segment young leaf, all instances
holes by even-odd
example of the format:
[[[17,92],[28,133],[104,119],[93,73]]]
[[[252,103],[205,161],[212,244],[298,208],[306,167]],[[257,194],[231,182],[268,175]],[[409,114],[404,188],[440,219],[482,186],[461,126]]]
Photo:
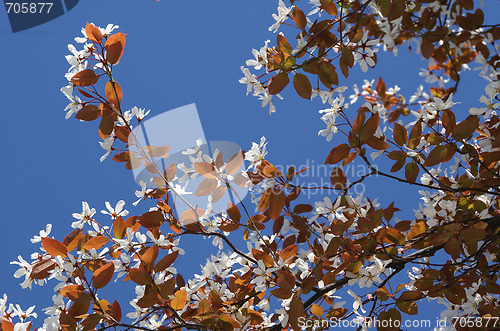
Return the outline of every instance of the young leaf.
[[[170,306],[175,310],[180,310],[184,308],[186,304],[187,300],[187,294],[185,289],[181,289],[183,290],[179,290],[174,294],[175,298],[171,301]]]
[[[312,88],[309,79],[303,74],[297,74],[294,76],[293,83],[294,87],[298,95],[304,98],[309,100],[311,97],[312,92]]]
[[[110,36],[105,43],[104,47],[106,50],[106,61],[112,65],[117,63],[120,59],[123,53],[126,40],[124,33],[119,32]]]
[[[112,277],[114,273],[114,264],[113,262],[109,262],[109,263],[101,267],[95,271],[94,272],[92,276],[92,283],[94,288],[97,289],[101,288],[107,285],[112,278]]]
[[[74,75],[73,76],[70,80],[70,82],[76,86],[90,86],[95,84],[98,80],[99,76],[91,69],[87,69],[80,71]]]
[[[289,82],[289,78],[287,73],[282,72],[276,75],[272,78],[270,83],[268,87],[269,93],[271,95],[275,95],[279,93],[287,86]]]
[[[407,142],[407,131],[405,127],[397,123],[394,123],[394,127],[393,136],[396,143],[397,144],[400,146],[402,146],[406,144]]]
[[[99,28],[94,25],[87,22],[85,29],[85,33],[86,33],[88,39],[95,43],[100,44],[102,41],[103,36],[102,35]]]
[[[339,145],[332,149],[327,157],[325,161],[325,164],[335,164],[347,157],[351,148],[350,146],[344,143],[344,144]]]
[[[65,257],[67,254],[67,247],[63,244],[57,240],[52,238],[42,237],[41,240],[43,248],[45,249],[47,253],[53,257],[60,256]]]

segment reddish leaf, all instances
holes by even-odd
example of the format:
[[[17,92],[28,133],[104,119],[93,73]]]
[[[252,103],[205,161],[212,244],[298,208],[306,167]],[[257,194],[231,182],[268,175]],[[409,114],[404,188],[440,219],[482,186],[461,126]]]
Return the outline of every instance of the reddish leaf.
[[[120,59],[123,53],[126,40],[124,33],[119,32],[110,36],[105,43],[104,47],[106,50],[106,61],[111,64],[116,64]]]
[[[56,262],[51,259],[45,259],[38,261],[33,267],[29,276],[32,279],[44,279],[51,275],[50,272],[52,270],[57,266]]]
[[[99,125],[99,133],[100,137],[104,140],[110,136],[113,131],[114,127],[114,118],[111,116],[107,116],[103,118],[102,119]]]
[[[82,237],[83,236],[82,231],[81,229],[75,229],[69,234],[64,238],[63,243],[67,248],[67,251],[70,252],[77,247],[78,243]]]
[[[344,144],[339,145],[332,149],[327,157],[325,161],[325,164],[335,164],[347,157],[351,148],[350,146],[344,143]]]
[[[112,278],[114,273],[114,262],[110,262],[95,271],[94,272],[92,276],[92,283],[94,288],[97,289],[102,288],[107,285]]]
[[[159,211],[151,211],[144,214],[139,217],[139,221],[142,226],[149,229],[152,228],[160,226],[163,222],[164,220],[163,214]]]
[[[197,211],[198,218],[194,213],[194,211],[190,209],[188,210],[187,210],[181,214],[181,219],[180,219],[185,225],[194,223],[198,221],[199,217],[201,217],[206,212],[202,209],[198,208]]]
[[[306,75],[300,74],[296,74],[293,80],[293,84],[298,95],[304,98],[309,100],[311,97],[312,92],[312,88],[309,80]]]
[[[452,131],[452,134],[455,139],[460,140],[468,138],[478,127],[479,125],[479,118],[476,116],[470,115],[472,116],[467,117],[467,119],[461,122],[454,127]]]
[[[361,128],[359,133],[360,143],[363,144],[365,143],[373,136],[376,131],[378,127],[379,122],[379,118],[378,114],[373,114],[366,122]]]
[[[359,134],[359,131],[363,125],[365,120],[365,116],[364,112],[359,112],[354,121],[353,124],[352,128],[352,132],[355,134]]]
[[[346,187],[347,183],[347,178],[344,172],[341,168],[337,167],[335,167],[330,174],[330,180],[332,184],[335,189],[342,190]]]
[[[366,143],[372,148],[373,148],[377,150],[384,150],[389,148],[390,147],[383,139],[372,136],[372,137],[368,139]]]
[[[155,272],[159,272],[164,270],[171,266],[174,262],[178,256],[178,252],[180,251],[175,251],[171,253],[162,258],[155,266],[154,269]]]
[[[276,75],[272,78],[270,83],[268,87],[269,93],[270,95],[274,95],[279,93],[287,86],[289,82],[289,78],[287,73],[282,72]]]
[[[53,257],[60,256],[65,257],[67,254],[67,247],[63,244],[57,240],[52,238],[42,237],[41,240],[43,248],[45,249],[47,253]]]
[[[171,163],[166,169],[165,168],[164,175],[168,182],[169,182],[173,181],[176,175],[177,171],[177,169],[175,163]]]
[[[98,80],[99,76],[91,69],[86,69],[77,73],[71,78],[70,82],[76,86],[90,86],[95,84]]]
[[[227,211],[229,218],[233,221],[237,223],[240,221],[241,217],[241,215],[237,206],[231,203],[228,203],[227,207]]]
[[[298,251],[298,245],[293,245],[286,247],[280,254],[280,256],[285,263],[288,259],[295,257]]]
[[[333,16],[337,15],[337,8],[333,0],[320,0],[321,8],[325,10],[329,15]]]
[[[454,113],[449,109],[444,109],[442,115],[442,124],[443,126],[446,130],[446,134],[447,136],[452,132],[456,125],[456,121]]]
[[[87,22],[85,29],[85,33],[86,33],[88,39],[95,43],[100,44],[102,41],[103,36],[102,35],[99,28],[94,25]]]
[[[98,106],[94,105],[86,105],[81,109],[79,110],[75,116],[76,119],[79,119],[85,121],[92,121],[96,119],[100,116],[101,112]]]
[[[306,27],[307,23],[307,20],[305,15],[302,10],[301,10],[296,6],[294,6],[292,13],[292,18],[295,23],[298,27],[302,29]]]
[[[295,214],[299,214],[311,212],[313,209],[313,207],[311,205],[307,204],[299,204],[294,207],[293,211]]]
[[[69,315],[64,312],[61,312],[59,316],[59,320],[60,328],[64,331],[75,331],[77,327],[77,324],[74,318],[69,316]]]
[[[394,123],[394,129],[393,133],[394,141],[400,146],[406,145],[408,137],[407,136],[407,131],[405,127],[397,123]]]
[[[11,322],[7,320],[3,320],[1,326],[3,331],[14,331],[14,324]]]
[[[149,272],[144,269],[138,268],[131,268],[129,271],[129,275],[131,280],[140,285],[146,285],[150,284],[154,281],[149,273]]]
[[[85,250],[90,250],[93,248],[97,250],[98,249],[99,249],[106,244],[108,240],[105,236],[100,235],[92,238],[84,244],[83,248],[87,249]]]
[[[121,86],[115,81],[108,81],[106,84],[105,88],[105,92],[106,98],[110,104],[116,108],[116,109],[120,109],[120,103],[123,96],[123,94]]]
[[[286,198],[284,192],[280,189],[275,192],[274,191],[270,194],[269,209],[268,208],[269,216],[274,220],[276,220],[281,213],[285,205],[285,202]]]

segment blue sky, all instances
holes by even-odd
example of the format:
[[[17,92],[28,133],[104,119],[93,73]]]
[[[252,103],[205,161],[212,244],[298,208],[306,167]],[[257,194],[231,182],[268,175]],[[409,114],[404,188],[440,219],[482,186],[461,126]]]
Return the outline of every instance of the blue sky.
[[[87,201],[98,211],[105,208],[104,201],[110,201],[113,207],[120,198],[126,200],[126,209],[137,215],[151,206],[144,202],[136,210],[132,206],[136,187],[132,174],[121,165],[110,160],[100,163],[99,159],[103,152],[98,143],[97,123],[82,123],[76,119],[65,120],[63,110],[68,101],[58,89],[67,84],[64,74],[69,67],[64,57],[68,52],[67,47],[87,21],[103,27],[110,23],[118,24],[122,32],[128,34],[124,55],[115,70],[115,78],[124,90],[123,106],[128,109],[134,106],[151,109],[151,116],[192,103],[196,104],[207,139],[234,141],[245,149],[264,135],[268,138],[268,160],[279,165],[321,164],[332,147],[339,143],[338,136],[329,143],[316,133],[324,127],[317,110],[327,108],[318,98],[311,102],[305,101],[288,88],[283,94],[285,100],[276,102],[277,112],[270,116],[255,97],[245,95],[246,87],[237,82],[241,75],[240,66],[251,57],[251,49],[261,47],[266,39],[275,40],[276,36],[266,29],[274,22],[270,15],[276,11],[277,1],[262,0],[248,1],[159,1],[96,0],[82,1],[68,13],[43,25],[15,34],[11,32],[6,13],[0,12],[0,28],[2,75],[0,104],[3,120],[2,130],[1,195],[3,236],[0,242],[0,295],[6,292],[11,303],[20,303],[23,308],[36,304],[38,310],[51,304],[50,294],[53,284],[22,291],[13,275],[17,267],[8,264],[20,254],[27,259],[37,247],[28,240],[48,223],[54,224],[52,235],[61,240],[71,230],[72,212],[81,212],[81,200]],[[380,52],[378,69],[363,73],[357,68],[347,82],[341,76],[341,84],[350,87],[355,83],[361,85],[364,79],[376,79],[382,75],[388,87],[398,84],[408,98],[421,82],[418,72],[424,65],[416,54],[409,55],[406,48],[401,46],[398,57]],[[418,206],[418,190],[376,180],[367,181],[366,194],[387,205],[395,199],[397,207],[408,210],[398,215],[402,219],[413,216],[411,209]],[[457,108],[464,116],[469,107],[476,106],[485,84],[469,73],[454,100],[462,102]],[[197,238],[186,242],[186,246],[196,248],[184,267],[194,273],[205,258],[201,253],[210,243],[200,244]],[[434,311],[421,304],[421,315]],[[308,12],[309,5],[303,0],[298,4]]]

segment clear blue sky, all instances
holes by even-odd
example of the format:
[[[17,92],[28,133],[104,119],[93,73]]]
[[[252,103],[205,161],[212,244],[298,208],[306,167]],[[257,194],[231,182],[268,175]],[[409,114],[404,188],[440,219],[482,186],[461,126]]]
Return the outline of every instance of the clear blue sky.
[[[81,123],[76,119],[65,120],[63,110],[68,102],[59,89],[68,83],[64,77],[68,65],[64,57],[68,52],[67,47],[87,21],[103,27],[110,23],[118,24],[122,32],[128,34],[124,56],[115,70],[115,78],[121,85],[125,94],[122,104],[127,110],[133,106],[151,109],[151,116],[192,103],[196,103],[207,139],[235,141],[246,150],[264,134],[268,139],[269,161],[281,165],[321,164],[340,136],[329,143],[316,133],[324,127],[317,110],[327,108],[317,99],[309,103],[287,89],[283,94],[285,101],[276,101],[277,112],[270,116],[255,97],[245,95],[246,87],[237,82],[241,75],[240,66],[251,57],[251,49],[261,47],[266,39],[275,40],[276,36],[267,30],[274,21],[270,15],[276,11],[277,1],[262,0],[248,1],[169,1],[85,0],[65,15],[43,25],[15,34],[11,32],[5,11],[0,10],[0,38],[2,45],[0,60],[2,64],[0,108],[2,112],[2,154],[0,166],[2,240],[0,244],[0,295],[6,292],[11,303],[20,303],[24,309],[36,303],[39,314],[43,307],[51,305],[51,290],[55,284],[50,283],[42,288],[34,286],[32,291],[22,290],[13,276],[17,266],[8,264],[20,254],[27,258],[37,247],[28,240],[48,223],[54,224],[52,235],[61,240],[71,230],[72,212],[81,212],[81,201],[85,200],[98,211],[105,208],[104,201],[110,201],[113,207],[119,199],[124,199],[128,210],[138,215],[151,205],[143,202],[137,210],[132,207],[136,187],[132,174],[121,165],[110,160],[100,163],[98,158],[104,153],[98,144],[97,123]],[[357,68],[347,82],[341,77],[342,85],[362,84],[363,79],[376,79],[382,74],[388,87],[398,84],[408,98],[421,82],[417,72],[424,66],[417,55],[409,55],[402,46],[397,57],[379,52],[379,68],[363,73]],[[419,197],[415,190],[406,190],[393,183],[383,184],[375,179],[367,182],[366,193],[386,205],[396,199],[396,207],[409,210],[398,215],[402,219],[413,216],[411,209],[417,207]],[[485,84],[482,80],[472,80],[474,74],[467,74],[460,91],[464,94],[453,99],[464,116],[469,106],[476,106]],[[199,263],[204,262],[203,246],[195,246],[198,252],[191,254],[200,261],[183,259],[188,272],[197,272]],[[420,303],[421,316],[436,312]],[[298,2],[302,8],[309,9],[307,2],[303,0]],[[400,191],[405,193],[403,202]]]

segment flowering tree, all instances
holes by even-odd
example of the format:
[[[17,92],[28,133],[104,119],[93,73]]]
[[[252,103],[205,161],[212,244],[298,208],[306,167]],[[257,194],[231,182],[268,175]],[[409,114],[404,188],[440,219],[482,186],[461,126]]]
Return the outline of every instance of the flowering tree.
[[[326,108],[319,111],[326,127],[318,133],[333,145],[324,162],[333,165],[325,195],[320,201],[307,201],[302,192],[316,188],[301,183],[299,174],[307,169],[280,169],[268,161],[265,137],[244,154],[206,156],[198,147],[185,151],[192,164],[170,164],[163,172],[152,158],[168,156],[169,146],[143,146],[133,129],[148,113],[136,107],[125,111],[121,101],[124,92],[112,74],[124,51],[126,36],[110,24],[104,29],[89,23],[82,29],[83,37],[74,39],[83,49],[70,45],[68,85],[61,90],[70,101],[66,115],[84,121],[99,120],[99,134],[105,155],[133,170],[143,164],[153,175],[154,189],[142,182],[137,198],[155,202],[148,212],[130,217],[123,200],[101,212],[109,219],[103,221],[85,201],[81,213],[74,213],[73,231],[60,240],[50,236],[51,224],[31,241],[42,245],[29,262],[19,256],[17,278],[23,278],[22,287],[55,282],[53,305],[45,309],[46,317],[41,330],[103,330],[111,328],[150,330],[198,329],[325,329],[324,321],[353,319],[365,330],[376,316],[378,330],[398,330],[405,315],[417,315],[421,298],[436,299],[447,307],[442,315],[451,319],[443,329],[498,329],[500,325],[499,247],[500,239],[500,150],[498,109],[500,88],[499,53],[500,26],[485,24],[483,11],[474,0],[364,0],[310,0],[313,8],[307,15],[296,5],[289,7],[281,0],[270,31],[285,30],[258,50],[253,50],[254,59],[246,61],[241,82],[274,113],[274,97],[291,84],[299,96],[309,100],[319,96]],[[379,50],[395,53],[406,45],[429,61],[422,75],[433,86],[405,98],[397,86],[388,88],[383,79],[354,86],[348,102],[344,96],[350,71],[357,64],[365,72],[376,65]],[[375,198],[355,194],[352,187],[375,175],[418,189],[423,201],[406,220],[398,220],[398,200],[384,207]],[[209,257],[200,274],[186,282],[175,259],[184,252],[180,240],[187,235],[211,237],[218,253]],[[472,66],[485,81],[485,92],[478,106],[459,113],[457,106],[462,72]],[[6,294],[0,301],[1,329],[7,331],[32,329],[33,306],[25,311],[7,302]],[[238,186],[249,189],[255,209],[242,202],[218,213],[210,206]],[[104,288],[121,284],[110,282],[113,278],[135,284],[135,298],[129,303],[120,303],[102,293]],[[190,203],[184,184],[198,175],[204,178],[193,195],[208,197],[207,209]],[[353,162],[365,165],[370,171],[356,178],[349,178],[341,168]],[[189,209],[178,215],[173,200],[182,200]],[[250,166],[240,172],[244,159]],[[345,307],[344,299],[354,302]]]

